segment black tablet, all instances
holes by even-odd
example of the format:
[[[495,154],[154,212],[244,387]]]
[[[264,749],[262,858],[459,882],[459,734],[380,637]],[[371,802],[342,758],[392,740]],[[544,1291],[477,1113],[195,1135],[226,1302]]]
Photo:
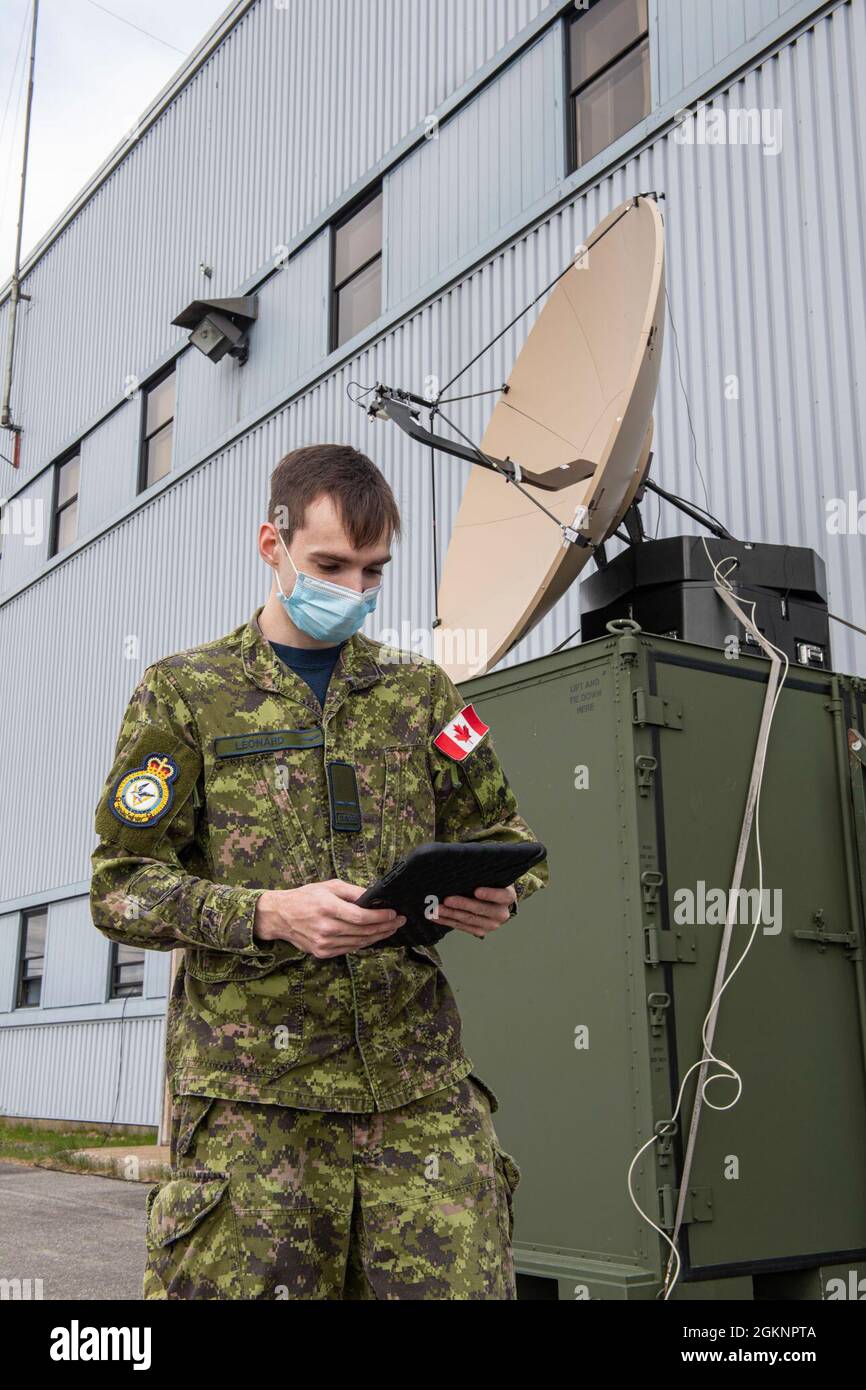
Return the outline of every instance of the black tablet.
[[[438,904],[451,895],[471,897],[478,886],[501,887],[512,883],[547,854],[546,847],[538,841],[501,842],[483,841],[479,842],[429,842],[416,847],[366,890],[355,904],[362,907],[388,907],[407,917],[407,921],[398,931],[376,944],[387,945],[431,944],[441,939],[452,928],[437,922],[432,914]]]

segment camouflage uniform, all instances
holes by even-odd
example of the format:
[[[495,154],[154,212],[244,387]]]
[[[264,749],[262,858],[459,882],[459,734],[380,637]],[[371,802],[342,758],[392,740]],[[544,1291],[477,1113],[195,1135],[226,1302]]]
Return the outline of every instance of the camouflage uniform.
[[[172,1179],[148,1193],[147,1260],[143,1297],[155,1299],[515,1299],[512,1196],[520,1171],[498,1144],[484,1087],[469,1076],[453,1086],[392,1109],[364,1114],[315,1111],[193,1095],[179,1097],[172,1130]]]
[[[305,682],[282,663],[260,631],[258,608],[248,623],[216,641],[164,658],[147,668],[128,706],[96,817],[90,900],[94,924],[110,939],[148,949],[185,948],[168,1004],[166,1056],[174,1107],[171,1180],[149,1193],[147,1297],[333,1297],[347,1240],[349,1275],[356,1266],[360,1221],[370,1253],[361,1297],[513,1297],[510,1261],[511,1194],[520,1172],[498,1143],[490,1116],[497,1103],[462,1046],[460,1017],[436,947],[377,945],[322,961],[286,941],[262,941],[253,934],[259,893],[335,878],[366,886],[415,845],[427,841],[532,839],[488,734],[459,765],[439,750],[432,740],[465,702],[445,671],[434,662],[355,635],[344,645],[322,708]],[[348,761],[356,771],[363,819],[358,832],[332,829],[325,764]],[[517,881],[518,903],[548,881],[546,860]]]

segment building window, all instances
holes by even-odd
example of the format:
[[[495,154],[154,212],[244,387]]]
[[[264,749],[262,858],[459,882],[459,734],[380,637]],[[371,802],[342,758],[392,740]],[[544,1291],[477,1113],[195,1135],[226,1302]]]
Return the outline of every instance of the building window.
[[[80,459],[77,454],[57,465],[55,503],[53,521],[53,542],[51,550],[52,554],[60,553],[76,540],[78,532],[78,506]]]
[[[144,408],[141,477],[139,491],[144,491],[170,472],[172,458],[173,424],[175,412],[176,374],[173,368],[170,372],[144,389]]]
[[[42,909],[23,913],[22,929],[19,961],[17,1007],[38,1007],[41,1000],[41,988],[44,965],[45,942],[47,925],[47,910]]]
[[[596,0],[592,7],[576,15],[568,24],[568,63],[570,171],[574,171],[646,117],[650,110],[650,74],[647,0]]]
[[[144,951],[122,943],[112,942],[111,959],[111,977],[110,998],[118,998],[143,995],[144,961]]]
[[[337,348],[379,317],[382,311],[382,190],[339,223],[334,225],[332,259],[333,270],[331,332],[331,349]]]

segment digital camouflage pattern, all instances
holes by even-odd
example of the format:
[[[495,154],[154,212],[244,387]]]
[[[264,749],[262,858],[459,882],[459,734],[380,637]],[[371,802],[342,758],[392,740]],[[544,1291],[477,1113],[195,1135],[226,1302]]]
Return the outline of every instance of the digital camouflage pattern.
[[[391,1110],[360,1116],[190,1095],[181,1098],[174,1112],[171,1141],[172,1176],[147,1194],[147,1257],[143,1290],[145,1299],[515,1300],[516,1294],[512,1248],[514,1191],[521,1177],[515,1162],[499,1145],[490,1115],[496,1101],[479,1081],[469,1076],[450,1087]]]
[[[342,649],[322,708],[305,682],[281,662],[258,626],[259,607],[247,623],[220,639],[165,658],[148,667],[129,702],[94,822],[99,842],[92,856],[91,909],[95,926],[112,940],[147,949],[185,948],[168,1005],[166,1048],[171,1091],[307,1109],[360,1113],[390,1110],[461,1081],[474,1067],[462,1045],[459,1012],[435,947],[377,945],[328,960],[318,960],[287,941],[262,942],[253,935],[255,905],[260,892],[337,878],[366,887],[415,845],[428,841],[535,839],[521,817],[489,732],[459,765],[433,746],[433,737],[466,703],[444,670],[428,658],[397,651],[357,633]],[[348,761],[356,767],[363,825],[357,833],[331,830],[325,763]],[[545,859],[515,884],[520,902],[548,881]]]

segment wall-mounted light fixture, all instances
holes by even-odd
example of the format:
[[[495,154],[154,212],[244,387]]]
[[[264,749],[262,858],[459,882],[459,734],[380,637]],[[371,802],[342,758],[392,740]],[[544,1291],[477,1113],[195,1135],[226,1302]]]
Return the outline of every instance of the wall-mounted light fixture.
[[[247,331],[257,317],[257,296],[208,300],[195,300],[171,322],[175,325],[191,329],[189,342],[213,362],[218,362],[227,354],[234,356],[241,365],[247,360],[248,352]]]

